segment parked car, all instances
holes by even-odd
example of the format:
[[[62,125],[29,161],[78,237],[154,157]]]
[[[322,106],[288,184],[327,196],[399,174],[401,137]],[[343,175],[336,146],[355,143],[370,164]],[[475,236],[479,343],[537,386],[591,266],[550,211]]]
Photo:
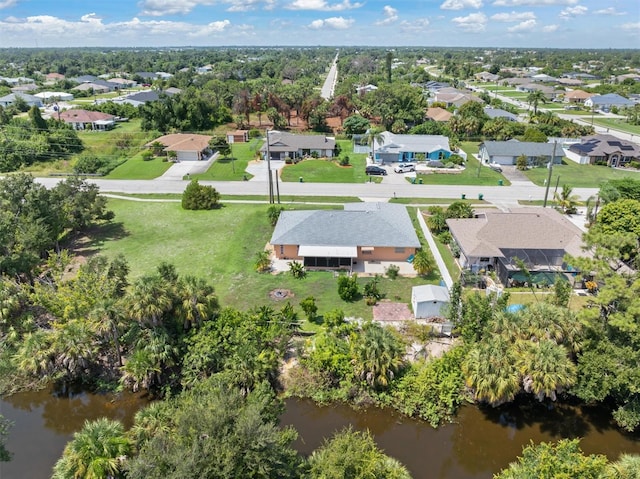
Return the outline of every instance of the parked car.
[[[375,165],[368,165],[365,170],[367,175],[380,175],[385,176],[387,175],[387,171],[383,168]]]
[[[497,172],[501,173],[502,171],[501,165],[498,163],[489,163],[489,167],[493,170]]]
[[[413,164],[398,164],[394,169],[395,172],[398,173],[414,172],[415,170],[415,165]]]

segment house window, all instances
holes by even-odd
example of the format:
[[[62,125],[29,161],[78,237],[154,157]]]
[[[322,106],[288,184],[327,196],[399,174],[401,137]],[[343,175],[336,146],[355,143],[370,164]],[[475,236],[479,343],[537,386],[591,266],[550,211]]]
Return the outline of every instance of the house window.
[[[373,250],[371,249],[365,249],[363,248],[361,252],[364,255],[371,255],[373,254]]]
[[[481,257],[480,260],[480,262],[489,262],[490,260],[490,258],[488,257]]]
[[[284,245],[280,245],[280,255],[284,255]]]
[[[403,247],[397,247],[394,249],[395,253],[400,254],[404,254],[405,252],[405,248]]]

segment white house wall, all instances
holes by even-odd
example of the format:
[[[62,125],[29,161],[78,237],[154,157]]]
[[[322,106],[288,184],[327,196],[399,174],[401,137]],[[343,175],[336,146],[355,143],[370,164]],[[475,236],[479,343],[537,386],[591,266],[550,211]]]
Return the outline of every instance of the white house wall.
[[[199,155],[197,151],[178,151],[177,154],[177,160],[180,161],[196,161],[199,159]]]
[[[571,151],[567,149],[564,150],[564,151],[567,158],[579,164],[589,164],[589,157],[587,156],[581,156],[577,153]]]

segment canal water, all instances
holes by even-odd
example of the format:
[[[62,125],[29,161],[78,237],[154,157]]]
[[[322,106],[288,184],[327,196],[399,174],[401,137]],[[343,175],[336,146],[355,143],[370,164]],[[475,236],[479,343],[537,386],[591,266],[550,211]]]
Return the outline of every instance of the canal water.
[[[535,402],[500,408],[463,407],[454,423],[435,429],[423,422],[406,418],[393,412],[374,408],[356,411],[345,405],[319,406],[308,400],[288,399],[280,424],[293,426],[300,432],[295,447],[306,456],[336,432],[350,425],[355,429],[371,431],[380,447],[407,466],[414,478],[488,479],[521,454],[522,447],[530,442],[554,441],[564,437],[582,437],[581,446],[586,453],[601,453],[614,460],[623,452],[640,454],[640,438],[623,434],[610,423],[606,412],[600,409],[572,406],[546,407]],[[0,479],[45,479],[50,477],[51,469],[75,431],[80,429],[85,421],[104,416],[122,421],[129,427],[137,410],[146,404],[144,397],[128,394],[113,396],[70,392],[53,394],[47,390],[14,395],[0,402],[0,413],[14,422],[8,444],[14,458],[8,463],[0,463]]]

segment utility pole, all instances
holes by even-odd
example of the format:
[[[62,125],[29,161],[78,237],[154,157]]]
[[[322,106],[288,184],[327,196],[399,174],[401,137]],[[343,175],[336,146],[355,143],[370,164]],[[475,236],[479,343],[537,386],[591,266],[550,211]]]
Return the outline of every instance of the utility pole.
[[[266,130],[266,153],[267,157],[268,179],[268,185],[269,203],[272,204],[274,203],[274,199],[273,188],[271,168],[270,161],[270,155],[269,134],[270,132],[268,128]]]
[[[551,178],[552,174],[552,166],[556,155],[557,141],[554,141],[553,154],[548,166],[549,171],[548,173],[548,177],[546,182],[546,186],[544,199],[543,208],[545,208],[547,204],[548,195],[549,191]]]

